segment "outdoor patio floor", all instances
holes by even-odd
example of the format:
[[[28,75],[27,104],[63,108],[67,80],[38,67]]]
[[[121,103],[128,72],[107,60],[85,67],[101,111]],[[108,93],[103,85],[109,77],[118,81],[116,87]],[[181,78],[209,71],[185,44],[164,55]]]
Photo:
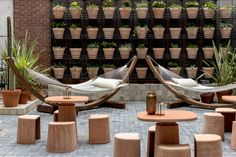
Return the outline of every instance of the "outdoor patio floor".
[[[126,103],[126,109],[101,108],[79,112],[77,119],[77,125],[78,129],[79,137],[78,136],[79,145],[76,151],[69,153],[48,153],[46,149],[48,122],[53,120],[51,114],[37,112],[36,110],[32,111],[27,114],[34,114],[41,115],[41,139],[36,142],[38,143],[31,145],[26,145],[16,144],[17,120],[18,116],[14,115],[0,115],[0,130],[0,157],[27,156],[32,156],[36,157],[43,156],[62,156],[95,157],[112,157],[114,137],[115,133],[126,132],[136,132],[140,134],[141,142],[141,157],[146,157],[147,131],[149,127],[156,123],[139,121],[137,118],[137,113],[145,110],[145,102],[138,101],[131,101]],[[94,145],[88,144],[88,118],[90,114],[98,114],[103,113],[110,115],[111,142],[107,144]],[[193,157],[193,142],[194,134],[201,133],[202,128],[203,116],[203,112],[213,112],[215,111],[202,109],[186,107],[176,109],[188,110],[196,112],[198,115],[198,120],[194,121],[186,122],[179,122],[180,134],[180,143],[190,143],[192,152],[192,157]],[[222,144],[223,154],[224,157],[236,157],[236,151],[233,151],[230,147],[230,141],[231,133],[225,133],[225,140]]]

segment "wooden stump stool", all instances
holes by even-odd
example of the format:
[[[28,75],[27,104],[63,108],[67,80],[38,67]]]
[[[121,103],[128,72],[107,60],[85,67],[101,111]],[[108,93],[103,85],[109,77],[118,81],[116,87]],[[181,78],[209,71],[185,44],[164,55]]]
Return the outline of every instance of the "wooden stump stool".
[[[113,153],[113,157],[140,157],[140,141],[139,134],[137,133],[118,133],[116,134],[115,135],[114,148]]]
[[[231,148],[234,150],[236,150],[236,121],[234,121],[233,124],[232,130],[231,143]]]
[[[59,110],[55,110],[57,111],[54,111],[53,116],[53,121],[56,122],[58,121],[58,118]]]
[[[89,117],[89,143],[92,144],[102,144],[109,143],[110,141],[110,131],[109,120],[109,116],[105,114],[94,114]]]
[[[76,150],[77,146],[77,140],[76,131],[75,122],[49,122],[48,132],[47,147],[48,152],[56,152],[60,153],[69,152]]]
[[[219,135],[211,134],[196,134],[194,137],[195,153],[195,157],[222,157],[221,137]]]
[[[191,157],[191,153],[190,146],[187,144],[171,144],[167,145],[159,145],[157,148],[157,155],[155,156],[160,157]]]
[[[155,136],[156,126],[152,126],[150,127],[149,127],[148,131],[148,135],[147,150],[147,157],[154,157],[154,154],[155,150],[154,152],[155,146]]]
[[[227,132],[231,132],[232,130],[232,124],[234,120],[235,122],[236,118],[236,109],[232,108],[216,108],[216,110],[214,110],[218,113],[221,113],[224,117],[224,131]]]
[[[18,117],[18,121],[17,138],[17,143],[22,144],[35,144],[36,140],[36,139],[40,139],[40,116],[38,115],[23,115]]]
[[[224,117],[223,115],[219,113],[214,113],[210,112],[208,113],[204,113],[203,128],[203,134],[215,134],[221,136],[221,139],[224,140]]]

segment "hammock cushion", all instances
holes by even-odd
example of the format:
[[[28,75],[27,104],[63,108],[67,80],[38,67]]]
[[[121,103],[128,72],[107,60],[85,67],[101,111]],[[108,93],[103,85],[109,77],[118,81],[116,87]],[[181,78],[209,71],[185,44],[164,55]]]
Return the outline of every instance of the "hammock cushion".
[[[97,77],[91,84],[94,86],[102,88],[107,88],[112,89],[118,87],[118,86],[121,82],[121,80],[116,79],[112,79]]]
[[[173,82],[180,85],[180,86],[193,87],[198,86],[198,83],[193,80],[194,79],[186,78],[171,78]]]

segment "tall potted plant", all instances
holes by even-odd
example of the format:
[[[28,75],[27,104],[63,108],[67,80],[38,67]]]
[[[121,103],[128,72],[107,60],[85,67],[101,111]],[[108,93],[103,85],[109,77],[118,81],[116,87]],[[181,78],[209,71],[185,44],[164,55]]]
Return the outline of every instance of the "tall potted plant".
[[[93,3],[90,2],[87,6],[86,8],[89,20],[90,19],[96,19],[98,14],[99,8],[97,4]]]
[[[130,43],[128,43],[120,45],[119,50],[119,54],[120,52],[121,59],[128,59],[131,51],[132,50],[131,45]]]
[[[120,27],[119,30],[121,38],[122,39],[129,39],[130,35],[131,29],[128,25],[124,25]]]
[[[79,19],[81,14],[82,9],[80,5],[80,2],[74,1],[73,0],[70,4],[70,8],[69,9],[73,20],[74,19]]]
[[[114,15],[115,7],[113,6],[114,4],[113,5],[114,1],[112,0],[104,0],[103,3],[103,9],[104,15],[106,19],[112,19]]]
[[[221,38],[225,39],[230,38],[233,26],[232,24],[228,23],[220,23],[220,27],[219,25],[220,28]]]
[[[81,32],[82,28],[79,28],[79,25],[74,23],[70,26],[70,30],[72,38],[73,39],[80,39]]]
[[[160,0],[161,1],[154,1],[152,4],[152,8],[154,16],[156,19],[162,19],[165,11],[166,3],[164,1]]]
[[[53,14],[55,19],[62,19],[64,15],[64,13],[66,9],[62,4],[57,4],[53,6],[52,11],[53,9]]]
[[[98,54],[99,48],[99,43],[95,42],[93,43],[91,43],[87,45],[87,51],[89,60],[90,59],[96,59]]]
[[[143,0],[142,1],[137,3],[136,6],[137,17],[140,19],[145,19],[147,16],[148,6],[148,2],[147,2]]]
[[[131,5],[129,1],[130,0],[122,0],[121,5],[119,9],[120,15],[122,20],[123,19],[128,19],[130,16],[130,14],[132,10]]]
[[[185,6],[188,16],[189,19],[193,19],[197,18],[198,11],[199,9],[199,5],[198,1],[194,0],[190,1],[187,1],[185,4]]]
[[[217,7],[216,3],[213,1],[206,1],[203,6],[203,10],[204,12],[205,18],[209,18],[207,19],[212,18],[213,18],[215,14],[215,11]]]
[[[58,22],[54,21],[52,24],[54,36],[55,39],[63,39],[64,34],[65,30],[65,26],[67,25],[63,22]]]
[[[154,37],[157,39],[162,39],[164,34],[165,28],[161,25],[156,25],[156,26],[152,28],[152,29],[154,33]]]
[[[112,59],[113,58],[116,45],[116,43],[114,42],[109,42],[103,41],[101,44],[101,45],[103,48],[104,55],[105,59]]]
[[[169,8],[172,20],[173,19],[179,19],[181,14],[182,8],[183,7],[177,4],[174,3],[170,5]]]
[[[140,43],[136,49],[137,54],[138,58],[142,59],[146,58],[147,53],[148,49],[145,45],[145,43]]]

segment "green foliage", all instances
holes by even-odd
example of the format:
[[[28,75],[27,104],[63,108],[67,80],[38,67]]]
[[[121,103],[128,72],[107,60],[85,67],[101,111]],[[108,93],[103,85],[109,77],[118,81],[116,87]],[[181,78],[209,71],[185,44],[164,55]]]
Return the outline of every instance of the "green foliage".
[[[210,23],[208,23],[203,26],[206,28],[210,28],[214,27],[214,25]]]
[[[121,3],[121,7],[126,8],[127,7],[131,7],[130,2],[129,0],[123,0]]]
[[[176,8],[181,9],[182,7],[182,6],[175,3],[173,3],[168,7],[171,8]]]
[[[99,43],[97,42],[93,42],[95,43],[91,43],[87,45],[87,48],[99,48]]]
[[[111,68],[115,69],[117,67],[113,64],[104,64],[100,67],[105,68]]]
[[[121,25],[120,28],[129,28],[129,25]]]
[[[197,48],[197,44],[188,44],[187,48]]]
[[[55,65],[54,63],[52,67],[55,68],[64,68],[65,69],[67,67],[60,62],[57,64],[55,62]]]
[[[98,5],[94,3],[90,3],[92,2],[88,3],[87,8],[98,8]]]
[[[81,9],[80,3],[76,1],[72,1],[70,5],[71,8]]]
[[[199,7],[199,3],[195,0],[191,1],[186,2],[184,6],[187,8],[192,7]]]
[[[152,3],[152,7],[155,8],[165,8],[166,7],[166,3],[164,1],[160,0],[159,1],[155,1]]]
[[[189,22],[188,25],[188,27],[191,27],[196,28],[197,27],[196,23],[192,22]]]
[[[160,24],[156,25],[155,24],[154,28],[165,28]]]
[[[178,63],[176,62],[171,61],[169,62],[168,63],[168,67],[180,67]]]
[[[74,28],[74,29],[79,27],[79,24],[75,23],[73,23],[70,27],[70,28]]]
[[[178,44],[172,43],[171,46],[173,48],[178,48],[179,47]]]
[[[148,6],[148,2],[144,1],[140,1],[142,2],[138,2],[136,5],[136,8],[147,8]]]
[[[131,43],[124,43],[126,44],[122,44],[121,43],[120,48],[131,48]]]
[[[222,6],[221,5],[220,9],[231,9],[229,10],[234,9],[235,9],[235,6],[230,4],[226,4]]]
[[[221,28],[219,29],[228,28],[233,28],[233,25],[230,23],[220,23],[219,27]]]
[[[65,4],[56,2],[52,4],[52,5],[54,9],[57,8],[64,7],[64,5]]]
[[[138,48],[146,48],[145,43],[139,43]]]
[[[204,8],[208,8],[211,9],[216,10],[217,6],[215,2],[213,1],[209,1],[205,2],[203,6]]]
[[[65,28],[66,24],[64,22],[60,22],[54,21],[52,23],[52,27],[55,28]]]
[[[114,2],[113,0],[104,0],[103,3],[103,7],[112,7]]]
[[[101,44],[103,48],[115,48],[116,47],[116,43],[114,42],[109,42],[103,41]]]

